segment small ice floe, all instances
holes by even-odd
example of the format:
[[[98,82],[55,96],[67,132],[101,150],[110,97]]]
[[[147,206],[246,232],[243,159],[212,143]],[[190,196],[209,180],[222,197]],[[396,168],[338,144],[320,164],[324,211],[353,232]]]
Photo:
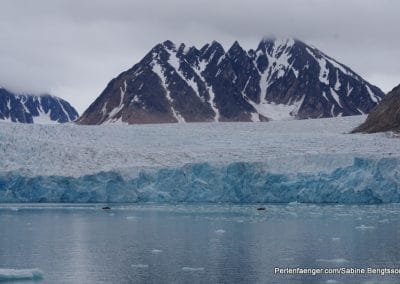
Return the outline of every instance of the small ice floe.
[[[132,264],[131,267],[134,268],[142,268],[145,269],[143,268],[148,268],[148,264]]]
[[[362,230],[371,230],[376,228],[373,226],[360,225],[360,226],[355,227],[355,229]]]
[[[38,269],[0,269],[0,282],[7,281],[12,281],[31,280],[39,280],[43,278],[43,273]]]
[[[225,233],[225,230],[221,229],[217,229],[216,231],[215,229],[215,233],[221,235]]]
[[[378,221],[380,223],[388,223],[389,221],[389,219],[383,219]]]
[[[15,211],[19,211],[19,208],[15,207],[10,207],[10,210]]]
[[[191,272],[201,271],[204,271],[204,267],[182,267],[183,272],[184,271]]]
[[[163,251],[159,249],[153,249],[152,248],[151,253],[156,254],[162,253]]]
[[[138,217],[132,216],[127,216],[126,219],[129,220],[134,220],[138,219]]]
[[[338,241],[342,240],[338,237],[332,237],[332,239],[331,237],[332,241]]]
[[[345,263],[349,262],[349,261],[343,258],[336,258],[332,259],[316,259],[317,262],[332,263]]]
[[[331,279],[327,280],[326,279],[325,283],[333,283],[331,284],[336,283],[340,283],[336,280]]]

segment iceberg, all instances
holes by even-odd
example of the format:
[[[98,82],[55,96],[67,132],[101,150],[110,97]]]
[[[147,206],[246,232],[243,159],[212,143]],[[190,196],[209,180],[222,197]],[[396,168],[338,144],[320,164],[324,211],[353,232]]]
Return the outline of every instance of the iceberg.
[[[182,270],[188,272],[193,272],[204,271],[204,267],[182,267]]]
[[[132,264],[131,267],[134,268],[148,268],[149,267],[148,264]]]
[[[43,273],[38,269],[1,269],[0,267],[0,282],[7,281],[11,281],[32,280],[39,280],[43,278]]]
[[[335,258],[333,259],[316,259],[316,262],[333,263],[346,263],[350,262],[346,259],[342,258]]]
[[[143,170],[134,176],[128,177],[116,171],[101,172],[78,177],[68,176],[30,176],[18,171],[0,173],[0,202],[56,202],[71,203],[134,202],[138,203],[151,202],[169,203],[186,202],[201,202],[214,203],[218,202],[239,203],[329,203],[356,204],[400,203],[400,158],[363,158],[357,157],[349,164],[344,164],[333,169],[308,171],[278,171],[271,169],[268,163],[252,162],[234,162],[223,165],[215,165],[208,163],[194,163],[172,168],[168,167],[155,170]],[[322,155],[317,159],[325,159]]]

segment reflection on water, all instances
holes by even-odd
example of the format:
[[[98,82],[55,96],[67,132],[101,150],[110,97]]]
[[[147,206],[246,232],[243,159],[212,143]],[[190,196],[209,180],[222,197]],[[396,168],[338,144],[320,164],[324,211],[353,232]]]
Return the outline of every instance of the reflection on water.
[[[400,281],[400,275],[385,276],[373,275],[316,275],[274,275],[274,267],[297,267],[308,268],[331,267],[400,267],[399,205],[369,206],[358,206],[328,205],[264,205],[265,211],[255,210],[261,205],[124,205],[112,206],[111,210],[101,210],[102,205],[0,205],[0,268],[26,269],[37,268],[43,271],[43,283],[249,283],[328,283],[336,281]]]

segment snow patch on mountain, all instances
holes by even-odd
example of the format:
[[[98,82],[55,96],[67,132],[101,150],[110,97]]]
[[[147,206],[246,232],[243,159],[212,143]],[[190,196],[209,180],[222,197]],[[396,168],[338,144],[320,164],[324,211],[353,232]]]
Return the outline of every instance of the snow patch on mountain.
[[[342,107],[341,102],[340,104],[340,99],[337,93],[336,93],[331,87],[330,92],[337,104],[341,107]]]
[[[261,72],[260,89],[261,87],[261,96],[265,95],[269,87],[275,79],[281,78],[287,72],[292,69],[297,78],[298,76],[298,70],[295,70],[289,62],[292,56],[290,52],[292,47],[295,42],[291,37],[287,39],[276,39],[271,50],[266,50],[265,54],[259,50],[258,56],[263,55],[267,57],[268,62],[268,66],[264,72]]]
[[[319,78],[320,82],[325,83],[323,84],[329,85],[329,70],[327,67],[327,63],[326,59],[321,56],[316,54],[308,48],[306,48],[307,52],[315,58],[319,64],[320,70],[319,74]]]
[[[373,102],[377,103],[382,99],[378,97],[373,93],[368,85],[365,85],[365,86],[372,101],[375,101]]]
[[[117,118],[114,117],[123,109],[124,105],[123,100],[124,102],[124,97],[126,92],[127,86],[126,79],[124,82],[123,88],[121,85],[120,90],[120,100],[119,105],[112,110],[109,114],[110,119],[105,121],[109,123],[118,122],[122,120],[121,116],[120,116]],[[106,107],[105,105],[104,107]]]
[[[297,109],[301,106],[302,102],[302,100],[298,101],[291,105],[269,103],[264,100],[258,104],[255,103],[251,101],[249,101],[253,107],[257,110],[257,113],[262,115],[265,117],[267,117],[272,120],[289,120],[294,119],[294,116]],[[259,122],[260,120],[258,116],[258,114],[256,118],[254,118],[253,122]]]
[[[214,122],[218,122],[220,118],[220,114],[215,102],[215,94],[212,88],[207,82],[204,78],[202,74],[205,70],[206,67],[209,62],[213,57],[215,53],[215,50],[211,56],[210,55],[210,60],[208,61],[204,59],[200,61],[198,65],[193,68],[193,71],[197,74],[199,78],[202,78],[207,88],[207,90],[209,94],[209,98],[208,102],[215,114],[214,117]]]
[[[51,119],[50,114],[50,110],[48,113],[41,111],[39,111],[39,116],[37,116],[33,117],[33,123],[38,124],[57,124],[57,122]]]
[[[185,122],[184,118],[182,117],[178,111],[176,111],[174,106],[173,105],[173,100],[171,96],[170,92],[167,86],[166,77],[162,68],[160,65],[155,63],[153,66],[153,70],[157,75],[160,79],[163,87],[165,91],[167,100],[170,102],[171,109],[173,116],[177,121],[179,123]]]

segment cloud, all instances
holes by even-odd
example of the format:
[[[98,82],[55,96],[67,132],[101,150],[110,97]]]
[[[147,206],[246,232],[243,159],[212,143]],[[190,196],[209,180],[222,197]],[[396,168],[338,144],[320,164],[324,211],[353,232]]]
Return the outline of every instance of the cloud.
[[[0,85],[19,92],[40,93],[49,92],[69,100],[81,113],[100,93],[111,79],[137,62],[156,44],[167,39],[199,46],[216,39],[227,48],[237,39],[246,49],[255,48],[263,36],[293,36],[312,44],[353,69],[372,83],[387,91],[400,82],[400,66],[397,61],[400,56],[400,39],[397,35],[400,18],[397,13],[400,9],[400,2],[388,0],[272,0],[251,0],[247,1],[227,0],[212,1],[208,0],[186,1],[181,0],[159,1],[132,1],[124,0],[108,1],[88,0],[84,1],[68,0],[2,0],[0,24]]]

